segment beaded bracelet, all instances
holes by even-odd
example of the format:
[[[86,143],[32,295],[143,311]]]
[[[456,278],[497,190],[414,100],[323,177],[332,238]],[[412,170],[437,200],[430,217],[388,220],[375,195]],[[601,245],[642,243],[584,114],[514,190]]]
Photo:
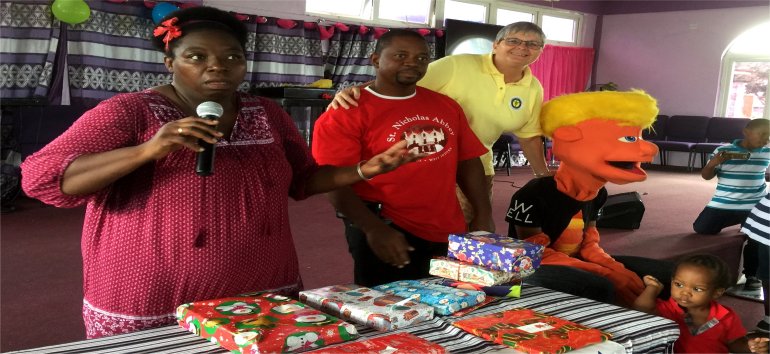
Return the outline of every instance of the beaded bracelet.
[[[361,160],[356,166],[356,170],[359,176],[362,180],[367,181],[371,180],[374,177],[370,178],[365,177],[361,169],[362,162],[363,163],[367,161],[368,160]]]

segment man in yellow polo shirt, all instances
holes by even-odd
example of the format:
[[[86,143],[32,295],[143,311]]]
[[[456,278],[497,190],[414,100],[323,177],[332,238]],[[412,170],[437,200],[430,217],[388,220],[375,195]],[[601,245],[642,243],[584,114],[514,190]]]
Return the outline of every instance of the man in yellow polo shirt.
[[[444,57],[431,63],[425,76],[419,81],[417,85],[445,94],[458,102],[465,112],[471,128],[480,140],[490,151],[482,157],[487,177],[487,188],[490,195],[494,171],[492,160],[491,147],[502,133],[509,132],[516,134],[524,154],[531,166],[536,177],[550,175],[544,156],[539,116],[543,98],[543,89],[539,81],[533,76],[529,67],[540,55],[545,41],[545,35],[540,27],[531,22],[517,22],[506,26],[499,31],[490,54],[461,54]],[[339,92],[330,106],[334,108],[356,106],[360,91],[359,87],[352,87]],[[466,221],[472,219],[472,209],[458,190]]]

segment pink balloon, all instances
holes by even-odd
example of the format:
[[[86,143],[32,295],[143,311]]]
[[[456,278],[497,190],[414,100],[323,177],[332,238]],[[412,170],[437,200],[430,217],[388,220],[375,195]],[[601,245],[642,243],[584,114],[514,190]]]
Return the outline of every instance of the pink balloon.
[[[385,28],[375,27],[374,30],[374,37],[375,39],[379,39],[383,34],[389,31],[389,30]]]
[[[304,22],[304,28],[308,30],[311,30],[317,28],[317,23],[313,22]]]
[[[268,21],[266,17],[262,16],[260,16],[256,18],[256,22],[260,24],[263,24],[267,22]]]
[[[335,27],[341,31],[346,32],[349,30],[349,26],[346,25],[342,23],[338,22],[334,24],[334,28]]]
[[[290,29],[296,26],[297,24],[297,22],[292,20],[286,19],[278,19],[276,22],[277,25],[282,28],[286,29]]]
[[[440,29],[438,30],[436,30],[435,33],[436,37],[440,38],[443,37],[444,33],[444,31]]]
[[[336,28],[333,26],[326,27],[322,26],[318,26],[318,27],[320,34],[320,39],[324,40],[332,37]]]
[[[363,35],[369,32],[370,29],[367,26],[361,25],[358,31],[360,35]]]
[[[143,2],[146,7],[151,9],[155,7],[157,3],[156,1],[148,0],[144,0],[144,2]]]
[[[240,21],[245,21],[249,20],[250,17],[247,15],[236,13],[235,12],[234,17]]]
[[[423,36],[430,34],[430,30],[428,29],[421,28],[416,31]]]

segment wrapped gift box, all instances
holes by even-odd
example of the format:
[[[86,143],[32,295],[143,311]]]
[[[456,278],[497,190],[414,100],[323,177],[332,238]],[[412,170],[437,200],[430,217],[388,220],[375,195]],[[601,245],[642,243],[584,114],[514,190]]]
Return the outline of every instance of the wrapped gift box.
[[[566,352],[610,339],[610,335],[599,330],[581,325],[556,317],[536,312],[532,310],[518,308],[488,315],[457,321],[454,325],[468,332],[491,341],[511,347],[519,351],[530,353],[562,353]]]
[[[371,339],[349,343],[328,348],[329,352],[334,353],[375,353],[398,354],[410,354],[414,353],[427,354],[442,354],[448,352],[442,346],[408,333],[397,333]]]
[[[433,275],[465,282],[488,286],[499,285],[513,280],[516,274],[507,272],[489,269],[479,265],[463,262],[445,257],[431,259],[429,273]]]
[[[413,299],[431,306],[434,308],[436,314],[447,315],[482,302],[486,297],[483,291],[459,289],[436,284],[424,281],[414,280],[404,280],[381,285],[374,287],[374,289],[390,294]]]
[[[299,296],[301,301],[321,310],[335,315],[352,322],[363,324],[381,331],[385,331],[397,329],[416,323],[432,319],[434,315],[434,308],[428,305],[420,303],[415,300],[385,293],[365,287],[353,284],[332,286],[300,292]]]
[[[521,280],[516,280],[504,285],[486,286],[470,283],[457,281],[448,279],[444,279],[439,283],[443,285],[463,289],[483,291],[488,297],[515,297],[517,298],[521,296]]]
[[[457,260],[471,263],[485,267],[489,269],[514,273],[514,279],[520,279],[532,274],[539,267],[544,247],[541,245],[527,242],[501,235],[480,231],[462,234],[450,234],[448,238],[448,256]]]
[[[188,303],[179,306],[176,311],[177,320],[182,327],[193,333],[209,340],[232,352],[241,353],[274,352],[301,352],[357,338],[358,334],[354,326],[335,317],[324,313],[281,295],[263,294],[255,297],[234,297]]]

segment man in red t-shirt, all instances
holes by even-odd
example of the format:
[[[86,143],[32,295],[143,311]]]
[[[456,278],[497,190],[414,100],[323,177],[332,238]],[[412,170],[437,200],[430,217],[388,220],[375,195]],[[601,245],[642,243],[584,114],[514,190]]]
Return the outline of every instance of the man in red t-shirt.
[[[319,164],[342,166],[366,160],[400,140],[407,140],[409,150],[425,154],[421,160],[372,179],[360,173],[363,182],[328,193],[332,204],[345,216],[346,236],[354,262],[354,281],[359,285],[372,286],[398,280],[428,277],[429,261],[434,256],[446,255],[448,234],[477,230],[494,231],[490,201],[484,186],[484,169],[479,157],[487,151],[472,131],[460,106],[447,96],[417,86],[416,82],[425,74],[429,60],[428,46],[421,34],[408,30],[391,30],[380,38],[371,59],[376,71],[376,80],[362,91],[358,107],[326,111],[314,125],[312,153]],[[466,226],[455,192],[457,182],[478,213]]]

